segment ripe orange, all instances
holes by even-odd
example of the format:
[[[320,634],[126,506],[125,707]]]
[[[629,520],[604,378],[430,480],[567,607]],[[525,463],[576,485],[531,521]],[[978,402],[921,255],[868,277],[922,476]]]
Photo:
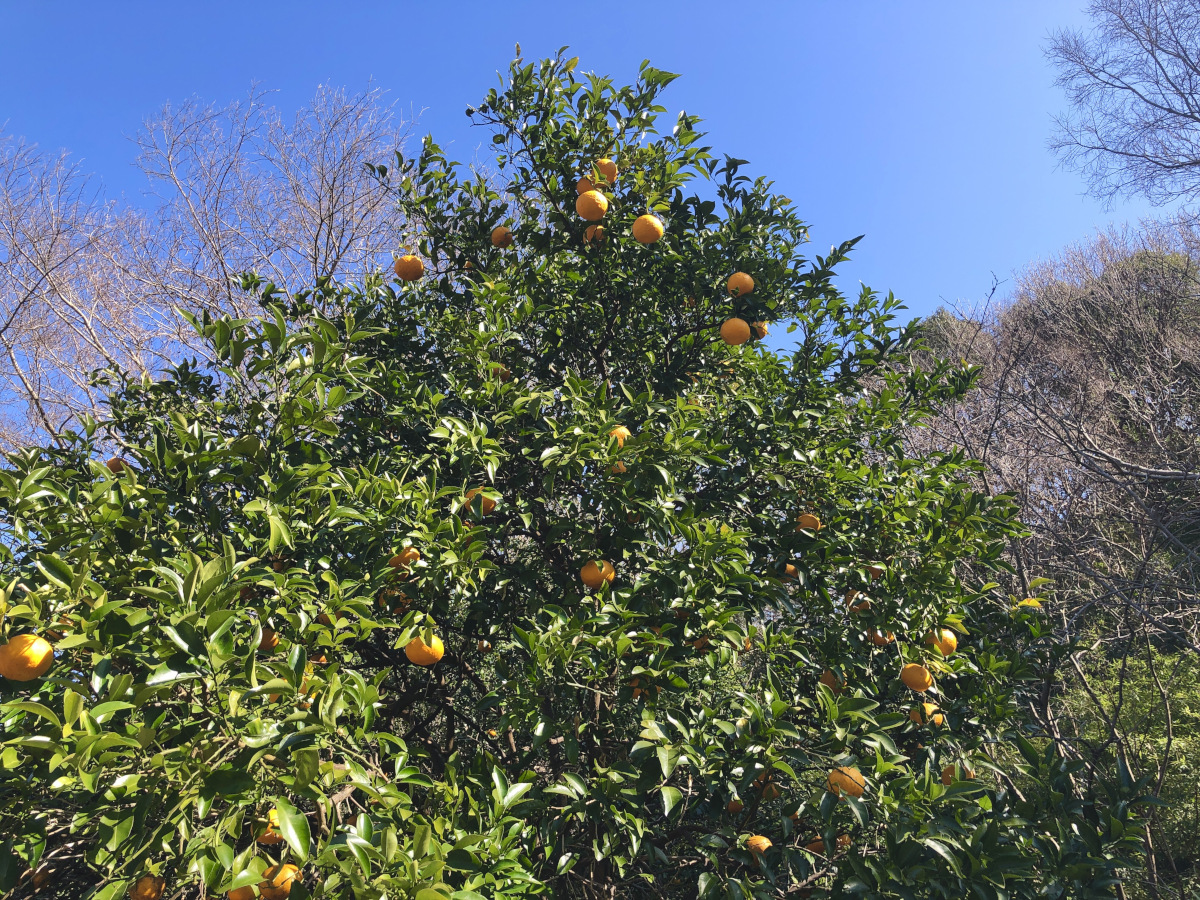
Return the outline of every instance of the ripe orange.
[[[708,636],[703,636],[692,642],[692,646],[695,650],[700,651],[704,650],[710,645],[711,641]]]
[[[727,289],[730,294],[736,296],[741,296],[749,294],[753,292],[755,285],[754,279],[748,274],[740,271],[734,273],[728,280],[727,285]]]
[[[769,331],[768,323],[764,321],[757,321],[750,324],[753,338],[757,340],[761,340],[765,338]]]
[[[0,676],[13,681],[24,682],[39,678],[49,670],[54,660],[53,646],[42,637],[29,634],[20,634],[10,638],[8,642],[0,646]]]
[[[257,842],[264,845],[275,845],[281,843],[285,840],[278,830],[278,813],[277,809],[271,809],[268,814],[268,825],[264,833],[257,838]]]
[[[865,790],[866,782],[864,777],[856,767],[840,767],[831,771],[828,776],[826,788],[830,792],[840,796],[844,795],[856,798],[861,797]]]
[[[148,875],[144,875],[138,879],[130,889],[129,894],[131,900],[159,900],[164,892],[165,884],[165,878]]]
[[[734,346],[743,344],[749,340],[750,334],[750,325],[743,319],[734,317],[726,320],[721,326],[720,335],[723,341],[729,345]]]
[[[594,222],[603,218],[608,208],[608,200],[603,194],[596,190],[589,190],[580,195],[576,202],[576,209],[579,216],[585,220]]]
[[[876,581],[883,577],[884,570],[881,566],[869,565],[865,567],[873,582]]]
[[[420,561],[422,555],[414,548],[409,546],[403,548],[400,552],[389,559],[388,565],[393,568],[407,568]]]
[[[426,645],[420,637],[412,638],[405,647],[405,654],[409,661],[419,666],[427,667],[435,664],[444,656],[444,646],[442,640],[434,635],[431,644]]]
[[[781,794],[780,787],[766,777],[766,773],[762,773],[756,778],[754,784],[758,789],[762,798],[767,801],[777,799]]]
[[[480,639],[477,643],[477,650],[482,653],[486,653],[492,649],[492,645],[489,641]]]
[[[612,474],[617,475],[622,475],[627,473],[627,467],[624,462],[618,460],[612,465],[611,470]]]
[[[594,559],[589,561],[580,569],[580,577],[586,587],[593,591],[597,590],[605,583],[611,583],[615,577],[615,569],[610,562],[601,560],[599,566]]]
[[[822,527],[820,519],[815,514],[809,513],[804,513],[799,516],[797,520],[798,524],[796,530],[798,531],[806,529],[813,531],[819,531]]]
[[[837,677],[837,676],[831,669],[826,668],[820,677],[819,682],[829,688],[833,693],[838,694],[842,692],[845,682]]]
[[[584,237],[585,242],[590,244],[594,241],[603,241],[606,237],[606,229],[601,225],[591,225],[585,230]]]
[[[105,465],[112,474],[119,475],[126,470],[127,465],[123,459],[114,457],[114,458],[108,460]]]
[[[490,377],[494,377],[501,382],[506,382],[511,380],[511,373],[509,369],[501,363],[494,362],[489,364],[488,368]]]
[[[501,225],[494,228],[491,233],[491,242],[493,246],[499,249],[509,248],[513,242],[512,230],[506,226]]]
[[[480,511],[483,516],[489,515],[494,509],[496,505],[495,500],[481,493],[482,488],[472,488],[466,492],[466,500],[463,506],[464,511],[473,508],[475,504],[473,502],[476,497],[479,497],[479,507]]]
[[[589,177],[583,175],[577,182],[576,186],[577,194],[581,195],[587,192],[595,189],[595,185]]]
[[[948,656],[954,653],[957,648],[957,638],[953,631],[944,628],[932,631],[927,634],[925,638],[925,643],[930,646],[936,646],[943,656]]]
[[[746,847],[750,850],[759,854],[763,854],[773,846],[772,842],[766,837],[761,835],[753,835],[746,840]]]
[[[914,691],[923,692],[929,689],[933,683],[932,675],[924,666],[910,662],[902,667],[900,678],[905,685]]]
[[[279,644],[279,637],[277,632],[270,628],[263,627],[259,647],[260,652],[270,652]]]
[[[948,786],[952,784],[955,779],[955,765],[952,764],[947,766],[942,770],[941,779],[943,785]],[[973,780],[975,777],[975,772],[965,766],[961,767],[963,780]]]
[[[286,900],[290,892],[293,882],[298,878],[299,870],[295,865],[289,864],[271,866],[264,873],[264,880],[258,885],[262,900]]]
[[[909,719],[915,723],[923,725],[931,722],[937,726],[942,726],[944,719],[936,704],[926,702],[913,707],[909,712]]]
[[[870,628],[867,633],[868,638],[875,646],[882,647],[887,645],[895,640],[894,632],[888,631],[884,634],[875,628]]]
[[[396,259],[394,266],[395,273],[402,281],[414,281],[418,279],[423,275],[424,269],[423,261],[418,257],[411,254],[407,254]]]
[[[227,894],[227,900],[256,900],[256,896],[254,892],[253,886],[248,885],[230,890]]]
[[[632,227],[633,238],[642,244],[652,244],[663,238],[664,228],[662,221],[653,215],[647,214],[638,217]]]
[[[855,589],[848,589],[844,598],[851,614],[867,613],[873,607],[869,598],[865,598],[858,602],[854,602],[861,593]]]
[[[631,431],[623,425],[619,425],[610,430],[609,435],[610,438],[615,438],[619,448],[623,448],[626,440],[631,437]]]
[[[784,566],[784,579],[797,580],[798,578],[798,571],[795,565],[789,563]]]
[[[740,800],[735,798],[730,800],[727,804],[726,808],[728,813],[736,815],[740,813],[744,808],[744,804]]]
[[[331,626],[334,620],[328,613],[322,613],[317,617],[317,621],[322,625]],[[346,614],[338,610],[333,616],[338,620],[346,618]]]
[[[594,167],[597,172],[602,175],[608,184],[614,184],[617,178],[618,170],[616,163],[612,160],[608,158],[603,158],[596,161]]]
[[[825,855],[825,843],[822,838],[818,838],[805,845],[804,849],[811,853],[821,855]],[[837,850],[843,851],[849,848],[852,842],[849,835],[843,834],[837,836],[835,842]]]
[[[494,739],[498,737],[498,732],[494,729],[489,729],[487,733],[489,737]]]

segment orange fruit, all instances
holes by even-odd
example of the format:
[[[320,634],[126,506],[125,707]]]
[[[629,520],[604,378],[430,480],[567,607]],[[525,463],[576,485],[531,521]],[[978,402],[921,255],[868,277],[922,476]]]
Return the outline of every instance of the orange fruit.
[[[647,214],[638,217],[633,224],[632,229],[633,238],[642,244],[652,244],[663,238],[664,228],[662,221],[654,215]]]
[[[403,548],[400,552],[389,559],[388,565],[393,568],[407,568],[420,561],[422,555],[414,548],[409,546]]]
[[[819,531],[822,527],[820,519],[815,514],[809,513],[804,513],[799,516],[797,520],[797,531],[804,530]]]
[[[608,184],[614,184],[617,178],[618,170],[616,163],[612,160],[608,158],[603,158],[596,161],[594,167],[597,172],[602,175]]]
[[[487,733],[489,737],[494,739],[498,737],[498,732],[494,729],[489,729]]]
[[[743,296],[752,293],[756,284],[753,279],[749,274],[740,271],[734,273],[728,280],[727,285],[727,289],[730,294],[736,296]]]
[[[875,646],[882,647],[894,641],[895,637],[893,632],[889,631],[885,633],[881,633],[878,629],[872,628],[867,631],[868,638]]]
[[[589,191],[595,190],[595,185],[589,177],[583,176],[577,181],[576,188],[577,194],[581,195]]]
[[[317,617],[317,621],[321,624],[328,626],[332,626],[334,619],[327,613],[322,613]],[[338,620],[346,618],[345,614],[339,611],[334,613],[334,615]]]
[[[702,636],[692,642],[692,646],[695,650],[700,651],[706,649],[711,643],[709,636]]]
[[[262,900],[286,900],[290,892],[293,882],[298,878],[299,870],[295,865],[289,864],[270,866],[264,873],[264,880],[258,885]]]
[[[952,784],[955,779],[955,772],[956,766],[952,764],[947,766],[942,770],[941,779],[943,785],[948,786]],[[964,766],[962,768],[962,776],[963,780],[973,780],[976,772]]]
[[[720,328],[720,335],[723,341],[729,345],[734,346],[743,344],[749,340],[750,334],[750,326],[744,319],[733,317],[725,321]]]
[[[866,782],[860,771],[855,767],[839,767],[829,773],[826,786],[827,790],[839,796],[844,795],[856,798],[861,797],[865,790]]]
[[[909,714],[910,720],[917,724],[927,724],[931,722],[937,726],[942,726],[944,719],[936,704],[926,702],[914,707],[910,709]]]
[[[165,884],[165,878],[149,875],[144,875],[138,879],[130,889],[129,894],[131,900],[159,900],[164,892]]]
[[[615,577],[615,569],[610,562],[601,560],[599,566],[594,559],[589,561],[580,569],[580,577],[586,587],[593,591],[597,590],[605,583],[611,583]]]
[[[797,580],[798,578],[798,571],[795,565],[789,563],[784,566],[784,579]]]
[[[423,275],[424,269],[423,261],[418,257],[411,254],[400,256],[394,263],[394,272],[402,281],[414,281],[418,279]]]
[[[773,846],[769,838],[761,835],[752,835],[746,842],[746,847],[750,850],[759,854],[763,854]]]
[[[603,218],[608,208],[608,200],[603,194],[596,190],[588,190],[578,196],[576,203],[576,209],[579,216],[585,220],[594,222]]]
[[[477,643],[477,650],[482,653],[486,653],[492,649],[492,645],[489,641],[480,639]]]
[[[924,666],[910,662],[902,667],[900,678],[905,685],[914,691],[923,692],[929,689],[933,683],[932,675]]]
[[[409,661],[419,666],[427,667],[435,664],[444,656],[444,646],[442,640],[434,635],[431,644],[426,645],[420,637],[412,638],[405,647],[405,654]]]
[[[946,629],[938,629],[928,633],[925,638],[925,643],[930,646],[936,646],[943,656],[948,656],[954,653],[957,648],[957,638],[953,631]]]
[[[603,241],[606,237],[606,229],[601,225],[591,225],[585,230],[584,237],[585,242],[590,244],[594,241]]]
[[[510,247],[513,242],[512,230],[506,226],[501,225],[494,228],[491,233],[491,242],[494,248],[503,249]]]
[[[780,788],[773,782],[766,778],[766,774],[764,773],[757,777],[754,783],[758,787],[760,794],[764,800],[770,801],[778,798],[781,794]]]
[[[270,652],[279,644],[279,637],[277,632],[270,628],[263,627],[259,647],[260,652]]]
[[[858,602],[854,602],[861,593],[855,589],[848,589],[844,598],[850,612],[854,614],[870,612],[871,606],[871,602],[869,598],[865,598]]]
[[[826,668],[820,677],[819,683],[828,687],[833,693],[838,694],[842,692],[845,683],[830,669]]]
[[[615,438],[619,448],[623,448],[626,440],[631,437],[631,433],[629,429],[622,425],[618,425],[609,432],[609,438]]]
[[[761,340],[765,338],[769,331],[768,323],[764,321],[757,321],[752,323],[751,324],[751,332],[754,339]]]
[[[873,565],[866,566],[866,570],[873,581],[879,580],[884,575],[884,570],[882,567]]]
[[[612,474],[619,475],[627,474],[627,467],[624,462],[618,460],[612,465],[611,470]]]
[[[249,885],[230,890],[227,894],[227,900],[257,900],[253,887]]]
[[[479,507],[481,514],[485,516],[490,514],[494,509],[497,504],[495,500],[481,493],[482,488],[472,488],[466,492],[466,501],[463,505],[463,510],[468,510],[474,507],[474,500],[478,495],[479,499]]]
[[[826,855],[825,844],[822,838],[818,838],[805,845],[804,849],[816,855]],[[851,844],[851,839],[849,835],[842,834],[836,837],[835,843],[838,850],[845,850],[849,848]]]
[[[505,382],[511,380],[511,373],[509,369],[501,363],[490,363],[488,367],[490,377],[495,377],[498,381]]]
[[[730,800],[727,804],[726,808],[728,813],[736,815],[740,813],[744,808],[744,804],[740,800],[735,798]]]
[[[281,843],[285,840],[278,830],[278,813],[277,809],[271,809],[268,814],[268,825],[264,833],[257,838],[258,843],[266,845],[275,845]]]
[[[0,646],[0,676],[13,681],[24,682],[39,678],[49,670],[54,661],[53,646],[42,637],[29,634],[20,634],[10,638],[8,642]]]
[[[105,464],[109,471],[114,475],[118,475],[125,471],[127,465],[123,459],[119,458],[113,458],[108,460]]]

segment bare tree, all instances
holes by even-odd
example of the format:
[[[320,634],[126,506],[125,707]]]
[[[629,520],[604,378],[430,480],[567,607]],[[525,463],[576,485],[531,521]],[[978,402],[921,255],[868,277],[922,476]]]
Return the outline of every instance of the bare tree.
[[[256,89],[243,101],[217,107],[194,100],[162,109],[137,136],[138,164],[149,180],[149,204],[123,207],[104,199],[86,172],[66,154],[47,154],[16,138],[0,136],[0,444],[10,448],[38,437],[51,437],[96,407],[101,397],[88,378],[93,370],[115,364],[134,372],[156,368],[165,359],[198,350],[176,308],[242,315],[253,311],[235,285],[241,272],[254,271],[289,293],[313,286],[319,279],[356,280],[385,264],[404,227],[384,189],[365,166],[388,162],[405,138],[404,126],[377,88],[355,95],[322,85],[310,103],[289,122]]]
[[[1050,144],[1066,162],[1086,173],[1093,193],[1104,198],[1142,193],[1158,206],[1176,201],[1191,202],[1200,197],[1200,0],[1093,0],[1088,8],[1094,26],[1090,32],[1064,30],[1054,34],[1047,54],[1059,71],[1058,84],[1065,89],[1072,110],[1057,118],[1057,132]]]

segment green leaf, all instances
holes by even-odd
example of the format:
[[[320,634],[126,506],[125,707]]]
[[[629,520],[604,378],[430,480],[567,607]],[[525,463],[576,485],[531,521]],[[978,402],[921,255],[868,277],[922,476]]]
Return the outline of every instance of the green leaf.
[[[278,829],[299,861],[303,862],[307,860],[309,855],[311,838],[309,824],[307,818],[286,799],[281,797],[274,799],[278,817]]]
[[[670,817],[671,811],[682,801],[682,794],[677,788],[670,786],[664,786],[660,788],[664,810],[664,816]]]

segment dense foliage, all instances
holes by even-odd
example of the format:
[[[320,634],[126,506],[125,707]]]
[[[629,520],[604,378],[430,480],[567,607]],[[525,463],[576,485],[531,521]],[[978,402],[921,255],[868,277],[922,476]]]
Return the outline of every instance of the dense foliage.
[[[55,643],[54,665],[39,679],[2,682],[0,890],[118,895],[145,873],[163,877],[172,896],[286,897],[262,873],[283,861],[301,867],[290,897],[774,897],[792,894],[917,897],[1108,896],[1134,813],[1079,803],[1069,764],[1025,741],[1016,698],[1045,630],[1039,609],[959,572],[995,569],[1017,527],[1010,502],[971,489],[972,466],[960,452],[907,455],[902,435],[972,383],[968,368],[912,364],[913,332],[894,323],[895,299],[840,294],[832,275],[852,244],[810,261],[801,255],[807,232],[790,201],[701,146],[696,119],[681,114],[668,134],[655,131],[669,75],[645,65],[632,88],[585,76],[564,58],[512,66],[509,83],[468,113],[494,130],[499,184],[466,174],[429,141],[418,158],[377,169],[420,238],[423,278],[347,288],[326,282],[290,298],[247,276],[265,317],[195,321],[219,365],[180,364],[155,380],[115,376],[111,416],[52,446],[14,454],[0,477],[4,634],[38,633]],[[717,331],[727,318],[793,324],[794,353],[723,343]],[[609,195],[603,240],[575,212],[577,178],[597,180]],[[663,239],[646,245],[631,237],[632,221],[652,212],[666,225]],[[446,654],[432,666],[411,663],[405,649],[439,638]],[[920,693],[899,680],[906,663],[926,667],[935,686]],[[925,640],[935,628],[955,631],[958,650],[944,654]],[[613,578],[586,587],[581,570],[603,559]],[[730,295],[726,282],[735,271],[752,275],[754,291]],[[608,157],[620,166],[609,186],[594,163]],[[492,246],[496,226],[511,228],[512,247]],[[135,900],[153,900],[154,884],[138,883]],[[114,443],[123,462],[102,463]]]

